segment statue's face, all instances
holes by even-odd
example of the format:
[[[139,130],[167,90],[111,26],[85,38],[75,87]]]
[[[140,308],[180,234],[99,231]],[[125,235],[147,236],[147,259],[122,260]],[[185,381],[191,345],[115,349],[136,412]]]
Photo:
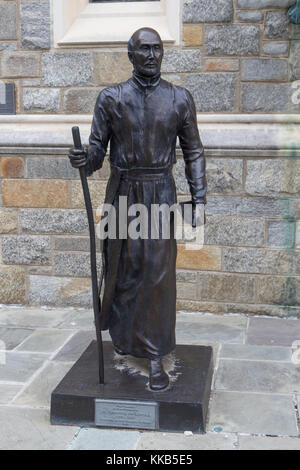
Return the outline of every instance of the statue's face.
[[[134,70],[140,75],[147,77],[151,77],[157,75],[160,71],[163,55],[163,45],[159,36],[154,31],[150,31],[146,29],[139,31],[134,39],[134,50],[129,52],[129,57],[134,67]]]

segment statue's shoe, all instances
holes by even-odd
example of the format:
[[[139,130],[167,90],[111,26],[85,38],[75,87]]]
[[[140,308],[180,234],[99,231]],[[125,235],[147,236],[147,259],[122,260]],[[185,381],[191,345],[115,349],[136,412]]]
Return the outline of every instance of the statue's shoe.
[[[116,347],[114,347],[115,351],[118,355],[122,355],[123,356],[127,355],[125,352]]]
[[[159,391],[163,390],[167,388],[169,384],[169,376],[164,370],[161,359],[150,360],[150,366],[149,385],[151,390],[155,391]]]

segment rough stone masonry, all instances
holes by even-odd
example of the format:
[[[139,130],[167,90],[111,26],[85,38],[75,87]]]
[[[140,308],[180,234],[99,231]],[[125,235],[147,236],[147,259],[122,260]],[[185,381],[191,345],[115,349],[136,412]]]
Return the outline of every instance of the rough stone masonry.
[[[288,7],[294,4],[294,0],[200,0],[184,0],[183,5],[182,32],[182,44],[177,47],[167,46],[163,69],[166,79],[185,86],[195,95],[198,112],[271,112],[267,102],[273,100],[272,112],[299,112],[298,106],[292,102],[292,80],[299,80],[299,48],[300,28],[289,23],[287,15]],[[14,82],[17,89],[18,113],[92,113],[96,95],[103,87],[127,79],[131,73],[131,66],[128,61],[126,47],[113,48],[105,47],[65,48],[55,49],[51,43],[51,19],[49,0],[20,1],[0,0],[0,79]],[[275,99],[271,88],[264,85],[278,83],[284,91],[285,99]]]

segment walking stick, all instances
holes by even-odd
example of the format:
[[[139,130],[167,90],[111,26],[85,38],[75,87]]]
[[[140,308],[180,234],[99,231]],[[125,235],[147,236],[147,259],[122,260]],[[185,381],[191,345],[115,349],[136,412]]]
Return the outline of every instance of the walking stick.
[[[90,252],[91,270],[92,284],[93,304],[97,341],[98,356],[99,376],[100,384],[104,384],[104,369],[103,348],[101,331],[100,322],[101,302],[98,290],[97,270],[96,253],[95,231],[93,211],[87,180],[85,166],[79,168],[87,215],[88,219],[90,238]],[[79,127],[75,126],[72,130],[74,145],[75,149],[82,149]]]

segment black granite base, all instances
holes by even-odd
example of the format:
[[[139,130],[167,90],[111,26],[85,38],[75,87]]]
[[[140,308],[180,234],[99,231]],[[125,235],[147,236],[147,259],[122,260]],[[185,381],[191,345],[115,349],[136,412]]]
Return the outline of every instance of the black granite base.
[[[51,399],[51,424],[111,427],[158,430],[163,431],[180,431],[205,432],[205,427],[209,401],[213,371],[213,352],[211,347],[203,346],[178,345],[174,354],[176,361],[176,368],[170,374],[172,380],[170,386],[166,391],[154,392],[148,388],[148,378],[138,373],[133,373],[125,369],[120,371],[116,366],[116,356],[111,342],[104,342],[105,372],[105,385],[98,385],[96,342],[94,340],[53,392]]]

